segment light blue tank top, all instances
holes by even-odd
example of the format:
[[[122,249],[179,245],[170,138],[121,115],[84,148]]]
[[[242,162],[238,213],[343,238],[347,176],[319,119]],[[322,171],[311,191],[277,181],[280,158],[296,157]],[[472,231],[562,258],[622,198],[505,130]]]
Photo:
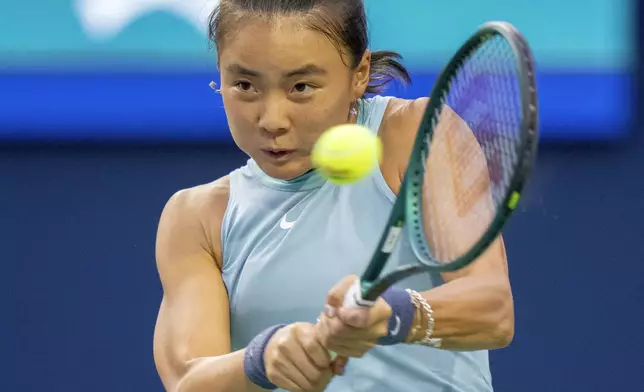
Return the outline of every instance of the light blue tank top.
[[[339,186],[326,181],[313,171],[290,182],[267,177],[251,158],[246,165],[230,174],[230,197],[222,225],[223,277],[230,299],[232,350],[243,349],[254,336],[270,325],[300,321],[315,323],[323,307],[328,290],[343,277],[352,274],[361,275],[377,244],[395,199],[379,170],[356,184]],[[334,378],[326,390],[330,392],[350,391],[359,392],[471,392],[492,391],[487,351],[456,352],[402,344],[394,346],[378,346],[367,353],[363,358],[350,360],[344,376]],[[374,133],[378,132],[389,98],[378,96],[360,101],[358,123],[369,127]],[[403,235],[390,259],[387,269],[416,262],[407,238]],[[400,287],[424,291],[443,283],[439,276],[427,274],[412,277],[399,283]]]

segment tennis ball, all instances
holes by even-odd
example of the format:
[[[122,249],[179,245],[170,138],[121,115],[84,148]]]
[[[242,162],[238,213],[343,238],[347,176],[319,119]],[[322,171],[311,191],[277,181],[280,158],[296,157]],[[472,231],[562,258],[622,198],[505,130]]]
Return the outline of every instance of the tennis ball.
[[[363,126],[354,124],[342,124],[331,128],[323,133],[313,147],[311,158],[313,165],[322,175],[335,184],[349,184],[357,181],[371,173],[382,158],[382,147],[380,139],[369,129]]]

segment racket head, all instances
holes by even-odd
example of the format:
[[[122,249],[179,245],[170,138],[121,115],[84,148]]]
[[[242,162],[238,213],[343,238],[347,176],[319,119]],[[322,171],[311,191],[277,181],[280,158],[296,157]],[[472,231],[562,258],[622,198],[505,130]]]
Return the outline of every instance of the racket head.
[[[538,109],[533,57],[526,40],[514,26],[505,22],[490,22],[483,25],[458,51],[439,76],[433,89],[415,141],[405,178],[405,206],[406,224],[412,249],[425,270],[450,271],[460,269],[474,261],[497,237],[515,208],[535,160],[538,141]],[[471,164],[477,159],[461,156],[461,166],[452,172],[450,182],[463,185],[461,194],[473,194],[472,189],[485,188],[482,169],[471,168],[486,166],[488,195],[482,192],[478,199],[471,195],[470,201],[456,200],[461,196],[432,195],[449,186],[429,186],[440,184],[444,175],[439,172],[439,156],[446,160],[445,145],[458,144],[444,141],[455,139],[458,132],[445,130],[439,131],[441,124],[453,124],[446,117],[455,114],[475,137],[485,160],[484,166]],[[461,218],[463,226],[476,221],[477,233],[467,233],[471,239],[460,244],[451,244],[459,218],[441,216],[441,200],[454,199],[453,204],[480,205],[485,197],[494,204],[484,208],[471,208],[473,216]],[[408,273],[417,273],[417,269],[409,269]],[[471,179],[480,178],[480,183]],[[397,272],[402,277],[407,273]],[[463,227],[467,231],[475,230]]]

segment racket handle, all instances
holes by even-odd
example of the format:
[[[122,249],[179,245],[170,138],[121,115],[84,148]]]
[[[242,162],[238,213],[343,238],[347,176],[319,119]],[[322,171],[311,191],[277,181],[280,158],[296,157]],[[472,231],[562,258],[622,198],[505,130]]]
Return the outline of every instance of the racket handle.
[[[354,283],[346,293],[344,298],[343,307],[348,308],[372,307],[375,305],[375,301],[370,301],[362,299],[362,291],[360,281],[359,279],[355,279]],[[337,355],[334,351],[329,351],[330,356],[332,360],[336,359]]]
[[[356,279],[345,295],[344,300],[343,307],[348,308],[371,307],[375,306],[375,302],[373,301],[364,300],[362,296],[362,290],[360,280]]]

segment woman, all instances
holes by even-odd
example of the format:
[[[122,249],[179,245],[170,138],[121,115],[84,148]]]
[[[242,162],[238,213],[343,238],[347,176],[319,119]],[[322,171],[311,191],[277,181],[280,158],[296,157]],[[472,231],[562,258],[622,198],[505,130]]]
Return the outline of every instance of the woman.
[[[221,79],[220,88],[232,136],[239,147],[251,157],[245,166],[214,182],[178,192],[168,201],[160,220],[157,243],[157,264],[164,291],[155,333],[154,352],[157,369],[168,391],[254,391],[277,388],[293,391],[492,391],[487,350],[506,346],[513,337],[513,305],[502,241],[498,241],[472,265],[457,272],[412,277],[384,294],[372,309],[342,309],[344,293],[367,263],[379,239],[400,184],[426,99],[412,101],[380,96],[366,98],[366,93],[377,93],[390,78],[410,79],[394,52],[369,52],[363,0],[221,0],[211,18],[210,33],[217,47]],[[372,176],[351,186],[334,186],[311,169],[310,150],[320,134],[331,126],[352,121],[367,126],[383,140],[385,158]],[[391,266],[415,261],[405,237],[392,255]],[[332,362],[327,350],[355,359]]]

